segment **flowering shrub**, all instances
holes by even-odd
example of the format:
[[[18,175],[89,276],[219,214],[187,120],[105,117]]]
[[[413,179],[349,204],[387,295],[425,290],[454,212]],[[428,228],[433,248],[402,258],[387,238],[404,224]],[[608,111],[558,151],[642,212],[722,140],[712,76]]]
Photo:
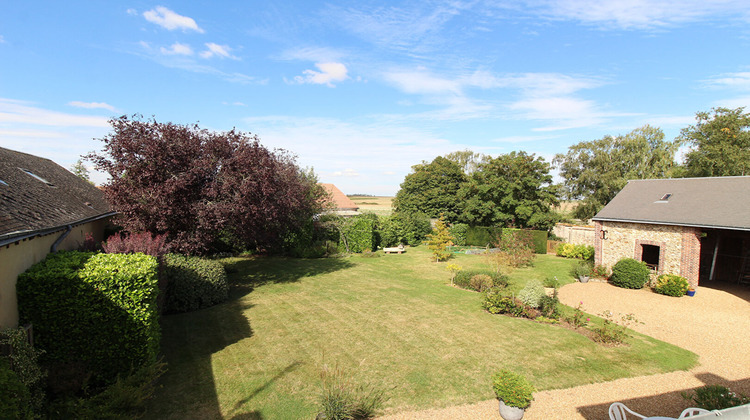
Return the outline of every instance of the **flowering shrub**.
[[[556,248],[556,252],[557,256],[568,258],[574,258],[584,260],[589,260],[593,259],[594,255],[594,247],[586,245],[578,244],[562,243]]]
[[[574,310],[573,315],[567,318],[565,320],[575,328],[585,327],[590,319],[585,317],[585,313],[583,311],[583,302],[581,301]]]

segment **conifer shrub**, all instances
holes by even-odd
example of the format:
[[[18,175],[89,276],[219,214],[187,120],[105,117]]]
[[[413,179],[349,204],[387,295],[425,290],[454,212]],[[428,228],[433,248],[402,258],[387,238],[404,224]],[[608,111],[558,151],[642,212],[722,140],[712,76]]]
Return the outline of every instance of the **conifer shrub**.
[[[542,297],[547,296],[542,282],[536,279],[531,279],[533,280],[528,281],[525,287],[519,292],[518,297],[525,304],[533,308],[539,308]]]
[[[610,280],[615,286],[632,289],[639,289],[643,287],[649,279],[650,270],[644,262],[629,258],[624,258],[619,261],[613,266]]]
[[[49,384],[70,384],[69,389],[61,389],[60,392],[77,392],[86,381],[91,387],[112,383],[117,376],[155,361],[159,349],[160,333],[156,300],[158,292],[156,258],[142,254],[98,254],[75,251],[53,253],[18,276],[17,287],[20,322],[34,324],[35,346],[46,352],[40,356],[40,364],[49,370]]]
[[[197,257],[187,256],[179,254],[166,254],[163,259],[164,266],[163,273],[167,280],[166,307],[166,312],[187,312],[212,306],[225,301],[228,297],[228,284],[225,269],[220,262]]]
[[[454,244],[458,246],[467,246],[467,234],[469,227],[469,225],[461,223],[455,223],[450,226],[450,233],[454,239]]]

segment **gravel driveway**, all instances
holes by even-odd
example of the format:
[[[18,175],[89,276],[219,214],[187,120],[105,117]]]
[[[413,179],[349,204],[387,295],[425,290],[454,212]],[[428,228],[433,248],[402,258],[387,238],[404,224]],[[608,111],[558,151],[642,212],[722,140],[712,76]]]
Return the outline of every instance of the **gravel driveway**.
[[[687,372],[675,372],[580,386],[568,389],[538,392],[532,405],[525,415],[524,420],[580,419],[593,420],[608,419],[607,410],[611,402],[620,401],[641,414],[677,417],[683,409],[691,405],[680,396],[680,392],[709,384],[723,384],[738,392],[750,395],[750,288],[721,284],[721,288],[699,287],[694,297],[675,298],[656,294],[648,290],[633,290],[623,289],[604,283],[590,282],[585,284],[577,283],[564,286],[560,291],[560,299],[565,305],[576,306],[581,300],[587,313],[597,314],[610,309],[614,314],[634,313],[643,324],[633,328],[639,332],[690,350],[699,355],[699,365]],[[381,420],[427,419],[465,420],[498,419],[496,399],[474,404],[386,416]]]

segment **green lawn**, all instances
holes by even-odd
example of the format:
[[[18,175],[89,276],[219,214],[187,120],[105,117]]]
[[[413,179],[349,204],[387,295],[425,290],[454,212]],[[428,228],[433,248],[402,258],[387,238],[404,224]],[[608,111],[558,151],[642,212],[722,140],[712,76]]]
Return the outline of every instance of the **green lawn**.
[[[448,286],[449,276],[445,263],[431,263],[427,247],[418,247],[404,254],[370,258],[355,256],[349,258],[309,260],[269,257],[225,260],[234,288],[229,302],[202,311],[163,317],[163,351],[170,368],[149,408],[147,418],[197,418],[287,419],[315,417],[322,365],[337,366],[351,373],[355,383],[369,382],[388,391],[387,411],[448,406],[493,398],[489,380],[493,372],[505,366],[526,374],[538,389],[564,388],[604,380],[690,368],[696,361],[696,356],[685,350],[638,334],[626,347],[606,348],[577,333],[557,326],[485,313],[481,308],[481,294]],[[540,255],[534,267],[515,270],[509,287],[518,291],[528,279],[557,275],[559,280],[572,281],[567,272],[573,262],[549,255]],[[453,261],[467,269],[486,267],[481,256],[458,255]]]

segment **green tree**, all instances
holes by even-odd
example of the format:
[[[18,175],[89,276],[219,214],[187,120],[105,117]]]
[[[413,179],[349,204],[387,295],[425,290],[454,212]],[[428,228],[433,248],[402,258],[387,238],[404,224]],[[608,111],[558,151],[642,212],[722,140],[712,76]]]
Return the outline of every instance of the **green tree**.
[[[448,244],[452,242],[453,238],[449,231],[448,226],[445,221],[444,216],[441,214],[439,219],[435,223],[432,233],[427,235],[428,242],[428,248],[431,249],[436,262],[448,260],[451,256],[451,252],[447,250]]]
[[[423,162],[412,167],[413,172],[407,175],[393,202],[394,212],[399,213],[415,213],[422,212],[433,218],[437,218],[443,212],[447,220],[452,221],[456,220],[460,211],[460,203],[457,198],[458,191],[467,178],[459,166],[455,163],[443,157],[437,157],[430,163]]]
[[[711,112],[696,112],[696,124],[682,130],[679,139],[693,148],[685,155],[686,176],[702,177],[713,176],[727,176],[750,175],[750,113],[744,113],[744,108],[740,107],[736,109],[720,108],[713,108]]]
[[[582,200],[573,214],[580,219],[590,219],[624,187],[628,180],[635,179],[663,178],[672,176],[677,168],[674,158],[680,141],[665,141],[661,129],[647,125],[636,129],[623,136],[606,136],[598,140],[581,142],[571,146],[566,154],[557,154],[552,163],[560,170],[566,198],[574,200]]]
[[[444,157],[449,160],[457,164],[463,171],[466,175],[470,175],[478,169],[479,165],[489,159],[489,156],[466,149],[462,151],[457,151],[446,154]]]
[[[82,158],[79,158],[74,165],[71,166],[70,171],[77,176],[82,179],[92,184],[94,183],[90,179],[89,170],[85,166]]]
[[[524,228],[531,227],[547,228],[548,221],[553,218],[551,206],[558,204],[558,187],[552,185],[552,177],[549,172],[551,166],[541,157],[516,151],[487,160],[480,165],[477,171],[473,173],[471,180],[462,187],[458,195],[459,200],[464,203],[461,218],[465,223],[476,226],[490,226],[494,225],[513,226]]]

